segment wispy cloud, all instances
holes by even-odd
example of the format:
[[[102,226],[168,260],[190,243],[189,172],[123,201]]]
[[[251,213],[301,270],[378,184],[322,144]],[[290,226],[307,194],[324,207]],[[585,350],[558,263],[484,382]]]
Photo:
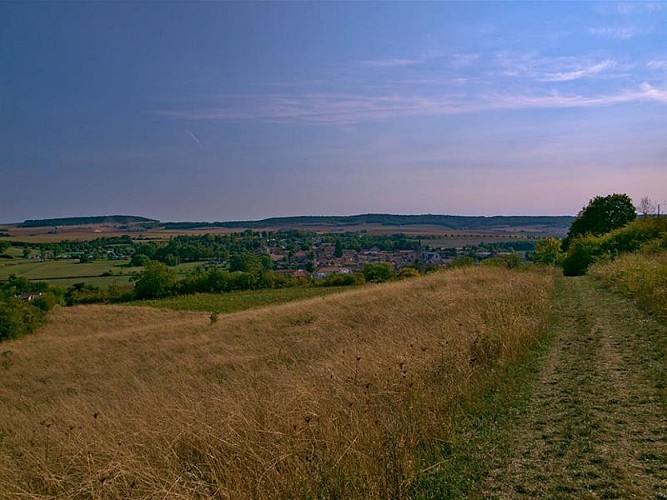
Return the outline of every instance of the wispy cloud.
[[[650,15],[662,11],[665,7],[663,2],[637,0],[635,1],[625,1],[613,3],[605,2],[594,2],[594,11],[599,14],[603,15],[612,16],[622,15],[623,16],[643,16]]]
[[[647,67],[651,69],[658,70],[667,70],[667,60],[652,60],[647,63]]]
[[[634,2],[621,2],[616,5],[616,12],[623,15],[632,15],[658,12],[663,9],[663,5],[657,2],[641,1],[636,1]]]
[[[516,110],[542,108],[580,108],[606,106],[638,102],[653,102],[667,104],[667,90],[657,88],[644,82],[640,87],[604,95],[562,94],[554,92],[547,94],[504,94],[492,93],[481,95],[474,100],[460,95],[424,96],[387,95],[381,96],[371,96],[359,94],[334,94],[316,93],[299,96],[282,94],[262,95],[227,96],[227,102],[223,105],[177,110],[155,110],[154,114],[193,120],[259,120],[286,123],[349,124],[403,117],[452,115],[498,110]],[[236,108],[240,102],[255,103],[242,109]]]
[[[616,72],[610,71],[618,67],[627,69],[627,65],[615,60],[609,59],[601,61],[582,56],[576,57],[543,57],[536,53],[512,54],[501,52],[495,55],[495,63],[502,77],[521,79],[531,79],[537,82],[564,82],[599,76],[609,79],[623,75]]]
[[[548,81],[557,82],[570,81],[582,78],[594,76],[602,72],[615,66],[615,61],[607,60],[599,63],[590,65],[584,68],[572,71],[548,73],[540,79],[543,81]]]
[[[631,26],[616,26],[614,27],[595,27],[589,29],[589,33],[593,35],[618,39],[629,39],[635,37],[649,34],[652,31],[648,28],[642,28]]]
[[[549,95],[533,96],[529,95],[507,96],[502,96],[497,99],[498,107],[505,109],[540,108],[574,108],[595,107],[629,103],[647,101],[652,101],[667,105],[667,90],[658,89],[647,83],[642,83],[639,88],[626,90],[613,94],[595,96],[575,95],[562,95],[556,92]]]
[[[424,62],[424,60],[420,58],[386,58],[388,59],[365,60],[360,62],[363,65],[373,67],[391,68],[392,67],[403,67],[407,66],[416,65]]]
[[[481,55],[480,53],[461,53],[451,56],[451,61],[453,65],[457,67],[461,67],[468,66],[474,63],[480,59]]]

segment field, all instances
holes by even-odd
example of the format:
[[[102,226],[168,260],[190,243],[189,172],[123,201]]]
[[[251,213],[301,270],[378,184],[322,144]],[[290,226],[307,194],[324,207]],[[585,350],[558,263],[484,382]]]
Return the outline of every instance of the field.
[[[126,306],[81,306],[54,310],[47,326],[35,335],[3,344],[0,368],[0,489],[7,497],[112,498],[397,498],[426,495],[419,478],[439,470],[443,452],[452,441],[456,416],[464,400],[479,390],[479,384],[493,373],[501,373],[533,345],[548,320],[552,275],[485,267],[443,272],[422,278],[368,287],[283,305],[223,315],[212,325],[208,314]]]
[[[279,227],[256,228],[252,231],[275,231],[279,229],[301,229],[314,232],[327,233],[354,232],[365,232],[376,235],[389,235],[401,233],[411,236],[425,236],[439,238],[443,247],[452,247],[478,244],[482,242],[507,241],[552,235],[553,232],[545,233],[545,228],[538,226],[504,227],[493,230],[454,230],[442,226],[421,224],[404,225],[363,224],[344,226],[320,225],[287,225]],[[149,240],[166,240],[178,235],[227,234],[238,232],[242,232],[245,228],[224,228],[216,227],[196,229],[168,230],[160,227],[141,231],[128,231],[119,229],[112,225],[99,224],[95,225],[63,226],[55,233],[51,227],[24,228],[10,227],[7,230],[10,236],[2,239],[10,242],[43,243],[54,243],[66,240],[93,240],[98,238],[119,236],[126,234],[134,238]]]
[[[294,288],[241,291],[217,294],[206,294],[184,295],[164,299],[135,301],[129,305],[154,307],[164,309],[207,312],[228,313],[268,306],[317,297],[321,297],[335,293],[352,290],[350,287],[294,287]]]
[[[142,270],[142,267],[127,267],[129,260],[110,260],[94,261],[86,263],[80,263],[78,259],[41,260],[25,259],[19,257],[10,260],[0,259],[0,281],[6,280],[12,273],[36,281],[44,281],[51,285],[67,287],[75,283],[82,282],[97,286],[107,286],[115,283],[121,286],[129,285],[130,276],[134,273]],[[197,263],[187,263],[174,267],[180,274],[197,265]]]

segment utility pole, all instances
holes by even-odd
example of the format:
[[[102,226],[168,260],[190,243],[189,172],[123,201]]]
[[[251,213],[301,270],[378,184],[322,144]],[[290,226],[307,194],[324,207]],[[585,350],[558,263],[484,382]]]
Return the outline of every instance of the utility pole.
[[[661,206],[663,207],[667,206],[667,202],[664,201],[660,203],[657,203],[657,217],[660,217],[660,212]]]

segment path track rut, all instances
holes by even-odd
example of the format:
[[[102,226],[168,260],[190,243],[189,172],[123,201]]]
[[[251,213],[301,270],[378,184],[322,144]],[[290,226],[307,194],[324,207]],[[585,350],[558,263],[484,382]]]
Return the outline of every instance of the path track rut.
[[[554,340],[534,392],[524,411],[513,422],[509,435],[511,456],[492,466],[491,472],[483,484],[481,496],[500,498],[534,497],[557,498],[667,498],[667,371],[664,358],[655,347],[667,338],[667,325],[649,318],[630,301],[601,288],[589,278],[560,278],[554,304]]]

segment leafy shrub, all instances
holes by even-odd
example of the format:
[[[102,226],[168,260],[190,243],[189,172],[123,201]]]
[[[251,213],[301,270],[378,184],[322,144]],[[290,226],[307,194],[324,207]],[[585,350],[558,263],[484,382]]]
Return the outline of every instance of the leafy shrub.
[[[45,293],[40,297],[31,301],[31,305],[45,312],[47,312],[53,308],[58,302],[58,298],[52,293]]]
[[[81,282],[74,284],[68,288],[64,295],[64,301],[66,305],[70,306],[78,304],[105,303],[112,303],[125,302],[133,299],[134,295],[131,291],[120,287],[115,282],[107,287],[99,287]]]
[[[349,286],[353,286],[363,284],[365,280],[363,275],[350,273],[346,274],[339,273],[335,273],[328,276],[316,282],[316,286],[328,287]]]
[[[475,264],[475,260],[472,257],[466,256],[462,257],[460,257],[451,262],[447,267],[450,268],[461,268],[473,266]]]
[[[135,283],[135,293],[137,298],[160,298],[169,296],[175,293],[177,286],[177,276],[175,271],[169,268],[163,263],[155,261],[149,261],[144,265],[144,270],[131,278]]]
[[[367,282],[379,283],[387,281],[394,277],[395,273],[390,263],[386,263],[371,264],[367,264],[362,268],[361,272]]]
[[[503,267],[510,269],[514,269],[519,267],[521,263],[521,259],[518,253],[511,253],[486,259],[481,262],[484,265],[493,265]]]
[[[26,334],[33,332],[37,327],[43,323],[45,316],[45,311],[26,302],[16,299],[12,299],[0,302],[0,340],[5,340],[18,338]]]
[[[595,262],[601,260],[603,252],[600,239],[592,236],[575,238],[570,245],[567,255],[563,260],[563,272],[565,276],[580,276],[585,274],[589,266]]]
[[[615,258],[624,253],[635,252],[643,248],[661,248],[667,241],[667,218],[644,218],[632,222],[626,226],[598,237],[590,235],[578,237],[572,240],[566,256],[562,263],[565,276],[576,276],[585,274],[589,266],[597,262],[603,262]]]
[[[420,275],[419,271],[416,268],[412,267],[402,267],[398,273],[398,277],[402,279],[406,278],[419,277]]]
[[[134,266],[136,267],[143,266],[148,262],[151,260],[149,256],[145,254],[141,253],[135,253],[132,257],[130,261],[130,266]]]
[[[549,237],[540,240],[535,246],[535,251],[532,255],[533,262],[537,264],[550,265],[556,265],[561,264],[564,257],[564,255],[561,251],[561,241],[555,238]]]

